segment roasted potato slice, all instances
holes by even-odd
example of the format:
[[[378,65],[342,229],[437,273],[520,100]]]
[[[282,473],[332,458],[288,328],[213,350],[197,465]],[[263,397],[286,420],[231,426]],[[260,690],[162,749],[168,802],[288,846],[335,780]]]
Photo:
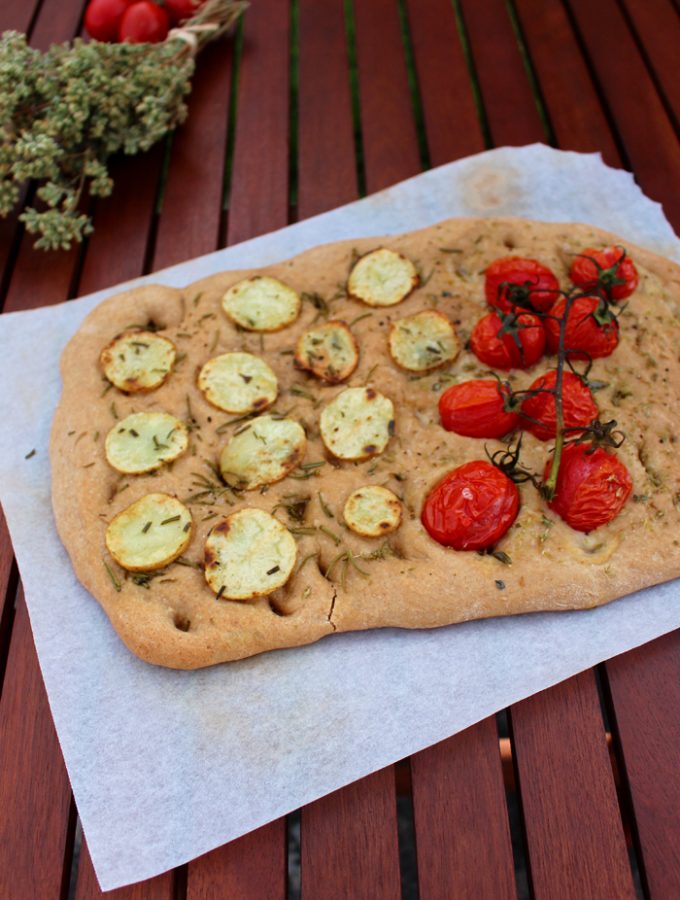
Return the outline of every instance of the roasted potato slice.
[[[387,248],[379,248],[360,257],[350,272],[347,288],[349,295],[373,307],[383,307],[395,305],[403,300],[418,286],[420,279],[416,266],[403,255]]]
[[[359,359],[358,345],[348,326],[343,321],[330,321],[324,324],[310,328],[301,334],[296,346],[295,363],[298,368],[310,371],[318,378],[330,384],[337,384],[347,379],[356,369]]]
[[[281,480],[301,462],[305,454],[307,441],[304,429],[298,422],[289,418],[279,418],[266,415],[256,418],[245,424],[235,433],[220,455],[220,468],[222,476],[226,483],[242,489],[253,489],[262,485],[274,483]]]
[[[330,452],[339,459],[352,460],[363,460],[382,453],[394,431],[394,408],[391,400],[371,387],[347,388],[337,395],[323,410],[320,417],[320,430],[323,443]]]
[[[214,406],[226,412],[236,414],[245,414],[266,409],[277,399],[278,383],[276,375],[265,361],[251,354],[243,352],[229,352],[211,359],[202,368],[198,377],[198,386],[208,401]]]
[[[156,389],[166,380],[172,369],[176,356],[176,348],[172,341],[153,332],[139,331],[128,331],[117,336],[101,351],[100,360],[105,376],[115,387],[127,393],[147,392]]]
[[[257,508],[245,508],[231,514],[212,529],[205,543],[205,577],[209,587],[222,599],[246,600],[269,594],[286,583],[292,572],[296,561],[297,549],[296,541],[287,528],[268,512]]]
[[[152,493],[144,496],[117,514],[107,527],[105,539],[107,547],[112,557],[121,567],[134,572],[145,572],[162,568],[172,562],[183,553],[192,538],[192,514],[179,500],[165,493]]]
[[[295,321],[300,311],[301,299],[298,293],[290,287],[277,279],[267,276],[254,276],[239,282],[228,289],[222,300],[222,305],[227,316],[239,326],[247,330],[261,332],[273,332],[281,330]]]
[[[455,359],[460,351],[460,342],[450,320],[443,314],[434,310],[424,310],[394,322],[391,326],[388,341],[390,354],[395,362],[400,368],[415,372],[422,372],[434,369]]]
[[[343,511],[343,517],[349,528],[358,534],[367,537],[378,537],[395,531],[402,522],[402,504],[398,497],[390,490],[384,487],[376,485],[367,485],[352,492],[346,501]]]
[[[115,424],[106,437],[105,452],[107,460],[114,469],[125,474],[140,474],[153,471],[182,455],[188,447],[188,431],[183,422],[168,413],[158,412],[141,412],[131,414]]]

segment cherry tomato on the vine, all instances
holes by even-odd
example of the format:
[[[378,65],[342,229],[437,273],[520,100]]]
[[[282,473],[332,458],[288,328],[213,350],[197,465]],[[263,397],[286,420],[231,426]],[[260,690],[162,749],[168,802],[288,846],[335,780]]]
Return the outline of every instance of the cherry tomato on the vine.
[[[563,451],[558,472],[555,495],[549,506],[571,527],[578,531],[589,532],[611,521],[620,513],[632,490],[632,480],[627,468],[617,457],[601,448],[592,449],[592,444],[568,444]],[[552,458],[546,465],[544,479],[549,477],[552,465]]]
[[[439,401],[439,409],[441,424],[446,430],[465,436],[480,438],[500,438],[516,429],[518,422],[517,412],[506,411],[505,404],[510,395],[508,387],[493,379],[473,379],[452,386],[443,393]]]
[[[510,256],[497,259],[487,267],[485,275],[485,292],[487,303],[506,312],[517,306],[544,312],[550,309],[558,297],[559,285],[557,278],[549,268],[535,260],[521,257]]]
[[[574,258],[571,265],[569,276],[573,283],[585,291],[602,290],[613,300],[622,300],[631,295],[638,286],[639,277],[635,264],[622,247],[608,246],[601,250],[590,248],[585,249]]]
[[[541,440],[550,440],[556,438],[556,403],[555,394],[549,392],[556,390],[557,370],[551,370],[537,378],[528,389],[529,394],[521,405],[521,427],[529,431]],[[564,423],[566,429],[585,428],[598,416],[598,408],[590,390],[576,374],[564,370],[562,377],[562,400]],[[568,436],[575,436],[577,432],[568,432]],[[531,396],[532,391],[542,391]]]
[[[573,360],[590,359],[609,356],[618,345],[619,326],[616,320],[607,311],[605,301],[597,297],[587,296],[577,298],[572,302],[567,320],[565,334],[565,347],[567,358]],[[566,298],[560,298],[551,310],[550,315],[545,321],[545,329],[549,351],[556,354],[559,347],[560,320],[563,319],[567,302]]]
[[[519,507],[519,491],[513,481],[488,461],[476,460],[462,465],[448,473],[433,489],[425,500],[421,516],[422,523],[432,538],[441,544],[457,550],[478,550],[491,548],[500,540],[515,520]]]
[[[192,17],[205,0],[164,0],[163,4],[168,13],[171,22],[174,26]]]
[[[489,366],[505,370],[516,368],[527,369],[539,361],[544,352],[546,336],[542,321],[536,316],[529,313],[523,313],[516,316],[509,314],[502,319],[496,312],[485,315],[475,326],[470,337],[470,348],[480,361]],[[506,325],[506,333],[499,336],[499,332]]]
[[[85,11],[84,26],[88,33],[95,41],[112,42],[118,39],[119,24],[124,13],[134,0],[91,0]]]
[[[163,41],[167,36],[169,28],[169,21],[167,11],[149,0],[137,0],[125,10],[119,25],[119,41],[133,43],[157,43]]]

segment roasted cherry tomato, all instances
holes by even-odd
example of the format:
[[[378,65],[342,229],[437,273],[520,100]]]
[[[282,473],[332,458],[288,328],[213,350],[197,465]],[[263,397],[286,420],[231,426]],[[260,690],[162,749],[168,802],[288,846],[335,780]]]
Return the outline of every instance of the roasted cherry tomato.
[[[569,276],[573,283],[585,291],[602,290],[613,300],[622,300],[631,295],[638,286],[639,278],[635,264],[622,247],[609,246],[601,250],[588,248],[576,255],[571,265]]]
[[[632,490],[632,480],[627,468],[617,457],[601,448],[592,449],[591,444],[568,444],[563,451],[557,479],[555,496],[549,505],[568,525],[578,531],[589,532],[611,521],[620,513]],[[545,467],[544,480],[549,477],[552,464],[552,458]]]
[[[502,319],[497,313],[489,313],[476,324],[470,338],[470,348],[480,361],[489,366],[505,370],[513,368],[529,368],[539,361],[545,349],[545,332],[541,320],[533,314],[525,313],[515,316],[511,314],[504,315]],[[508,330],[500,337],[499,332],[505,326]]]
[[[607,313],[605,301],[597,297],[577,297],[571,304],[565,331],[565,348],[568,358],[573,360],[590,359],[609,356],[618,345],[619,326],[615,319]],[[549,351],[555,354],[558,350],[559,342],[560,320],[564,317],[567,298],[560,298],[551,310],[550,317],[545,319],[545,329]],[[597,316],[603,320],[598,321]]]
[[[521,423],[523,428],[532,433],[541,440],[550,440],[556,438],[556,402],[554,393],[547,393],[555,390],[557,375],[556,370],[552,370],[536,378],[527,391],[543,391],[536,394],[527,396],[521,407]],[[567,429],[586,428],[598,415],[598,408],[589,389],[578,376],[565,370],[562,379],[562,397],[564,424]],[[575,436],[577,432],[570,432],[569,436]]]
[[[133,43],[157,43],[163,41],[167,36],[169,28],[168,14],[164,9],[149,0],[138,0],[126,9],[120,21],[119,30],[119,41]]]
[[[516,306],[532,309],[542,312],[550,309],[558,297],[559,283],[552,270],[535,260],[521,257],[511,256],[497,259],[485,270],[485,293],[488,304],[507,312]]]
[[[519,507],[519,490],[512,480],[488,461],[477,460],[465,464],[449,472],[434,488],[426,498],[421,516],[422,523],[432,538],[441,544],[459,550],[475,550],[491,548],[501,539],[515,520]]]
[[[480,438],[500,438],[516,429],[518,424],[518,413],[505,410],[505,404],[510,394],[508,387],[493,379],[475,379],[466,381],[448,388],[442,395],[439,401],[439,409],[441,424],[446,430],[465,436]]]
[[[164,0],[163,4],[170,18],[171,23],[176,25],[192,17],[205,0]]]
[[[90,36],[95,40],[99,41],[112,42],[118,39],[119,24],[124,13],[133,0],[91,0],[85,11],[84,26]]]

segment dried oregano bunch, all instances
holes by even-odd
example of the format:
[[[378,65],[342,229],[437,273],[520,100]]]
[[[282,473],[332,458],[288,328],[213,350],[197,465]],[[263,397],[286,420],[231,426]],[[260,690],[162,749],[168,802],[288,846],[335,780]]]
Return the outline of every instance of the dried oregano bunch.
[[[34,246],[44,249],[66,249],[93,231],[90,217],[82,211],[81,198],[85,195],[104,197],[112,193],[113,183],[107,167],[110,157],[119,152],[131,155],[148,149],[187,117],[185,98],[190,92],[196,52],[206,43],[228,30],[248,4],[231,0],[208,0],[191,20],[169,34],[165,42],[157,44],[110,44],[77,40],[72,44],[53,45],[45,54],[28,46],[24,34],[6,32],[0,40],[0,215],[7,216],[20,200],[22,183],[36,180],[38,207],[28,206],[19,217],[30,233],[40,235]]]

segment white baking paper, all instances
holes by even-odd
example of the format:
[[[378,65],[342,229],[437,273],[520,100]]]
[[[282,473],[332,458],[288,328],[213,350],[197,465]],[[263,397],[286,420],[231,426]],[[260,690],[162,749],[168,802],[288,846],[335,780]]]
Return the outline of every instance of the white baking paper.
[[[102,889],[110,889],[154,875],[193,858],[341,786],[449,736],[504,707],[592,665],[680,626],[680,582],[667,583],[591,611],[519,616],[417,632],[385,630],[328,637],[314,646],[276,652],[198,672],[167,671],[140,662],[123,647],[98,605],[77,582],[51,522],[47,447],[51,419],[59,394],[58,356],[88,310],[118,287],[58,307],[3,316],[0,325],[0,490],[18,559],[42,671],[81,820]],[[494,150],[432,170],[364,200],[279,231],[139,280],[181,286],[222,269],[251,267],[282,259],[324,241],[413,230],[453,215],[478,216],[518,215],[539,220],[589,222],[680,261],[680,244],[658,205],[644,197],[629,174],[605,167],[598,156],[562,152],[538,145]]]

